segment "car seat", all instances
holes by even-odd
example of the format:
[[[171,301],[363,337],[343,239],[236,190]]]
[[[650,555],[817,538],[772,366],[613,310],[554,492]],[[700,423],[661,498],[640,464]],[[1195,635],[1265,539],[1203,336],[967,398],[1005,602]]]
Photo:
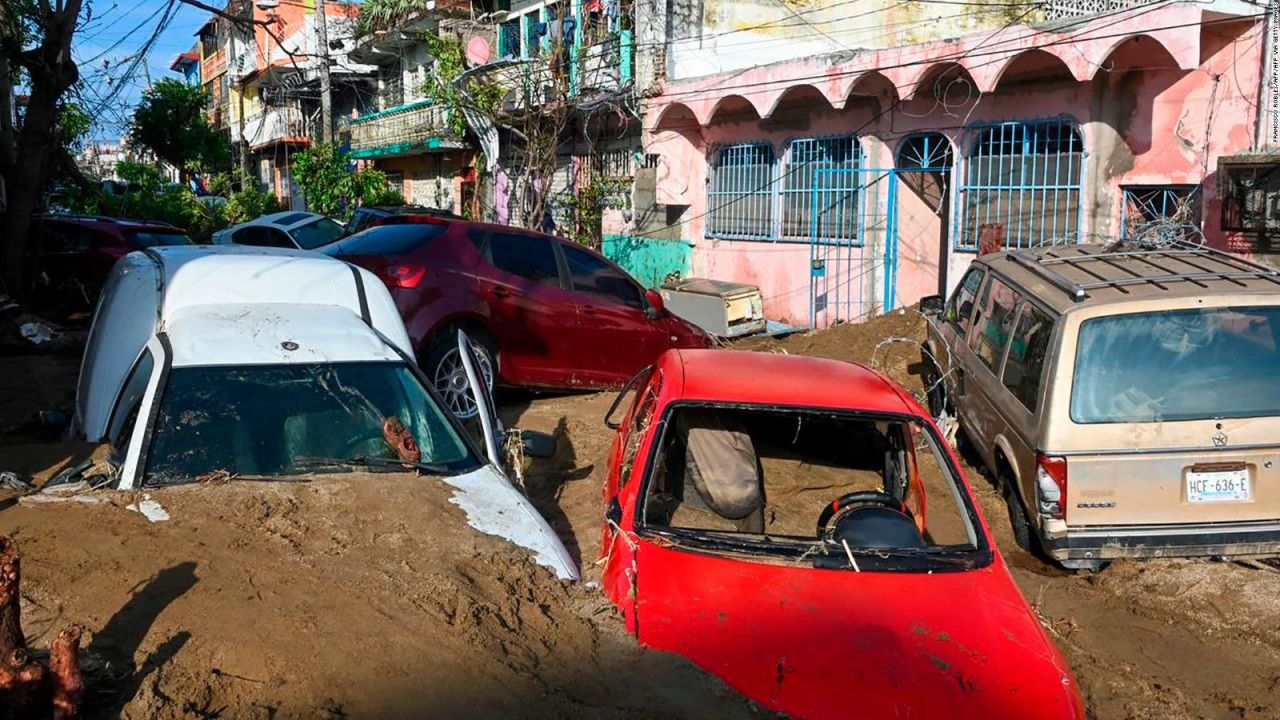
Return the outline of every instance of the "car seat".
[[[763,532],[764,499],[757,456],[750,437],[741,423],[714,411],[692,410],[678,414],[676,422],[677,435],[684,438],[685,449],[684,468],[685,485],[684,502],[694,507],[703,507],[726,519],[734,521],[737,529],[748,532]],[[690,484],[696,489],[694,493],[687,492]]]

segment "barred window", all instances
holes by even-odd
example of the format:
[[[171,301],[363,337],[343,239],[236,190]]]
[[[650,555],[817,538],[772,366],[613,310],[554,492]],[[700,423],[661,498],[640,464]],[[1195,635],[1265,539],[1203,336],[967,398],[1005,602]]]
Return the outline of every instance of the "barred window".
[[[860,190],[863,179],[858,172],[820,172],[829,170],[856,171],[861,167],[861,148],[855,135],[841,138],[813,139],[799,139],[791,142],[782,179],[782,222],[781,233],[783,238],[837,242],[852,242],[858,240]]]
[[[721,148],[716,154],[715,161],[709,169],[707,237],[744,239],[768,239],[773,238],[776,159],[772,147],[766,144],[745,144]]]
[[[1079,241],[1084,150],[1083,140],[1072,122],[1061,120],[1027,122],[1018,121],[976,126],[971,129],[973,140],[960,193],[964,213],[958,248],[974,250],[978,248],[980,234],[1001,239],[1003,247],[1029,247]]]

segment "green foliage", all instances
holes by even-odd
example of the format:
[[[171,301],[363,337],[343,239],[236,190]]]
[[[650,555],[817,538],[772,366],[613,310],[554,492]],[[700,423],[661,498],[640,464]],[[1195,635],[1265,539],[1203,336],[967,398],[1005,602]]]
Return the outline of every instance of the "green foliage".
[[[291,176],[302,192],[310,211],[336,217],[348,217],[359,204],[397,204],[405,202],[401,195],[389,189],[385,175],[380,171],[368,168],[356,171],[348,154],[339,151],[335,144],[319,144],[294,156]]]
[[[606,207],[620,207],[622,203],[619,199],[619,194],[627,192],[628,186],[625,182],[594,179],[564,201],[564,205],[575,220],[570,236],[576,243],[599,250],[602,241],[601,234],[603,211]]]
[[[220,209],[222,226],[232,225],[248,221],[263,215],[278,212],[282,209],[274,195],[247,183],[242,190],[229,195],[227,204]]]
[[[428,0],[364,0],[360,5],[360,11],[356,26],[356,36],[363,36],[382,31],[394,29],[403,24],[413,12],[428,12]]]
[[[218,129],[210,125],[203,114],[208,97],[203,89],[178,80],[164,79],[157,82],[145,91],[140,105],[136,108],[130,130],[130,138],[137,145],[151,150],[156,156],[173,166],[185,170],[208,170],[226,166],[230,157],[229,142]]]
[[[77,103],[63,103],[60,109],[58,121],[58,128],[59,136],[64,146],[70,150],[78,150],[82,145],[92,126],[92,118]]]
[[[420,37],[427,47],[427,55],[432,58],[432,70],[427,76],[422,87],[423,94],[437,104],[445,107],[450,131],[458,137],[465,135],[467,127],[463,109],[469,106],[481,115],[493,118],[505,93],[500,84],[492,82],[483,82],[473,77],[462,90],[454,85],[454,80],[466,70],[464,47],[459,37],[451,35],[424,34]]]

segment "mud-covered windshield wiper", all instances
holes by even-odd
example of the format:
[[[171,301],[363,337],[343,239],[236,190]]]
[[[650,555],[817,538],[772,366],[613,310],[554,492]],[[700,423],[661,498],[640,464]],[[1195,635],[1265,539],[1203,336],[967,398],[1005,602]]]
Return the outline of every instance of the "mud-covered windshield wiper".
[[[297,470],[368,468],[384,469],[391,468],[411,469],[434,475],[446,475],[453,474],[452,470],[444,465],[403,460],[396,458],[388,458],[361,456],[355,456],[348,458],[303,457],[295,459],[291,466]]]

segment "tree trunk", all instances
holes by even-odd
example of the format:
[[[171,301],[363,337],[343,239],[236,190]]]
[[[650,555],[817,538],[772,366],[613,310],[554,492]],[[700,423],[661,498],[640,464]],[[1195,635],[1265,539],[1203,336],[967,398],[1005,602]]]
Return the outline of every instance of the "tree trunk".
[[[0,718],[38,718],[50,717],[61,720],[77,717],[84,690],[83,679],[78,665],[79,643],[82,630],[77,625],[64,630],[52,644],[49,667],[35,662],[30,657],[21,627],[20,590],[20,557],[15,543],[8,537],[0,536]]]

